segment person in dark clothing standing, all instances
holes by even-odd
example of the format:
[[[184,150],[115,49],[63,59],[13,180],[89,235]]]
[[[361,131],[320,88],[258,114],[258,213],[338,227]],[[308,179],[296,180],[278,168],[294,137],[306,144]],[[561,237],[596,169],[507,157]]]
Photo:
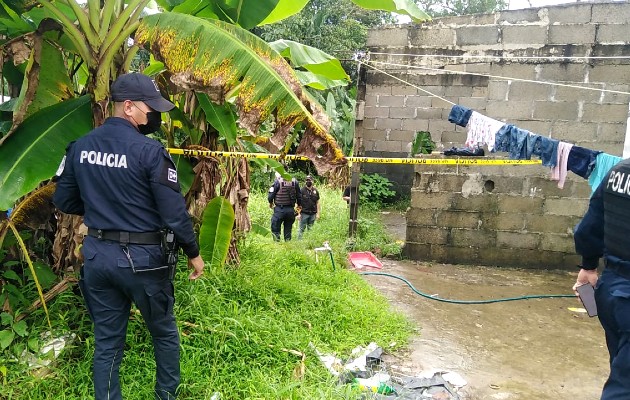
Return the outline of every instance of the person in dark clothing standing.
[[[595,286],[595,299],[600,322],[604,330],[610,359],[610,374],[603,388],[601,400],[615,400],[630,399],[630,216],[630,160],[624,160],[613,167],[592,196],[585,216],[576,227],[574,237],[576,250],[582,257],[582,265],[573,289],[577,292],[577,286],[589,284]],[[599,279],[597,269],[600,257],[604,257],[605,267]]]
[[[318,190],[313,186],[313,179],[311,175],[308,175],[305,180],[305,186],[300,189],[302,200],[302,207],[300,219],[298,239],[301,239],[303,233],[308,227],[309,231],[316,219],[319,220],[321,210],[319,202],[320,198]]]
[[[188,258],[189,266],[194,270],[188,278],[195,280],[203,274],[204,265],[190,218],[187,212],[173,161],[160,143],[144,136],[160,128],[162,114],[175,106],[162,97],[154,81],[145,75],[133,73],[119,76],[110,89],[114,107],[114,116],[82,138],[69,144],[57,174],[57,185],[53,200],[56,207],[64,213],[82,215],[89,230],[81,248],[84,260],[79,284],[89,313],[94,323],[95,346],[93,364],[95,399],[122,400],[118,369],[122,360],[128,321],[132,302],[138,307],[152,337],[156,364],[156,382],[154,390],[156,399],[176,399],[180,377],[180,360],[179,337],[173,312],[174,292],[171,269],[164,260],[162,245],[165,229],[170,229]]]
[[[284,241],[290,241],[292,233],[292,226],[295,220],[295,212],[294,208],[296,203],[301,207],[302,203],[299,185],[294,177],[290,181],[286,181],[276,172],[276,179],[273,184],[269,189],[268,196],[269,207],[274,210],[271,220],[271,230],[275,241],[279,241],[281,228],[283,225]]]

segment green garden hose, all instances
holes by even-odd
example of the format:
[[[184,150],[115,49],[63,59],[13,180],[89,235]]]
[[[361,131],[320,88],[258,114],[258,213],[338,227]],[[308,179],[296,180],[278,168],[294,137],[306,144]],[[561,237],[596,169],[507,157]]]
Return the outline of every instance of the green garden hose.
[[[402,277],[392,274],[377,272],[364,272],[359,275],[367,275],[384,276],[400,280],[407,284],[415,293],[425,298],[447,303],[462,304],[486,304],[511,301],[532,299],[539,298],[575,298],[576,296],[572,294],[570,295],[529,295],[514,297],[485,300],[456,300],[446,299],[426,294],[416,289],[409,281]]]

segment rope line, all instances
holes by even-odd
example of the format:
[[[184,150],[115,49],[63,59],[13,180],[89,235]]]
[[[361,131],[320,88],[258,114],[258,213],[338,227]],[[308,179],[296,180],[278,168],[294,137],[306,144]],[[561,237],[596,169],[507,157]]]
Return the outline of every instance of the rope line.
[[[359,60],[359,63],[375,70],[397,80],[405,84],[413,87],[429,95],[437,98],[447,103],[453,105],[457,104],[437,95],[427,90],[413,84],[395,76],[390,74],[371,65]]]
[[[481,59],[492,58],[500,60],[513,61],[517,59],[546,60],[554,61],[565,60],[586,60],[599,59],[606,60],[613,59],[611,60],[619,59],[621,60],[626,59],[630,59],[630,56],[507,56],[479,55],[455,55],[433,54],[419,54],[397,53],[370,52],[370,54],[378,55],[399,56],[417,57],[436,58],[445,58],[464,59],[468,58],[477,59]]]
[[[404,67],[410,69],[417,69],[435,71],[444,74],[454,74],[478,76],[511,81],[516,81],[555,86],[565,87],[586,90],[619,94],[630,96],[630,92],[620,91],[607,89],[586,87],[577,85],[567,84],[545,81],[541,81],[519,78],[508,77],[486,74],[472,72],[448,70],[437,68],[414,66],[406,64],[389,63],[377,61],[369,61],[367,62],[400,67]],[[370,65],[371,68],[384,73],[392,77],[394,76],[391,75]],[[434,95],[434,96],[438,97],[440,96]],[[450,102],[448,103],[455,104]]]

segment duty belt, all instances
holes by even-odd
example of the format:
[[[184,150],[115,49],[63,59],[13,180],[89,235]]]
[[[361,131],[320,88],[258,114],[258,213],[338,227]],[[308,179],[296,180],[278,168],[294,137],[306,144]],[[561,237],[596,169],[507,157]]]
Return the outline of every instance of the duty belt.
[[[88,235],[101,240],[109,240],[119,242],[125,244],[154,245],[161,244],[161,232],[134,232],[116,231],[88,228]]]

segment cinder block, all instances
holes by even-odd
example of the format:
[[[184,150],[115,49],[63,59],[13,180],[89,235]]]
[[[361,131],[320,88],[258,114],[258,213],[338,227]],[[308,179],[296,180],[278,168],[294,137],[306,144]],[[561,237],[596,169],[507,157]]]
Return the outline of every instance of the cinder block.
[[[538,197],[530,197],[514,196],[503,194],[498,194],[498,208],[499,212],[506,213],[529,214],[541,213],[543,209],[543,199]]]
[[[489,101],[486,110],[488,116],[497,119],[526,119],[532,117],[533,101]]]
[[[554,88],[554,94],[553,99],[556,101],[575,101],[577,100],[590,103],[594,103],[599,102],[602,97],[602,92],[593,90],[582,90],[577,88],[567,87],[563,87],[559,86]],[[597,88],[602,88],[603,84],[599,83],[591,84],[584,83],[580,83],[579,86]]]
[[[365,99],[365,106],[369,106],[373,107],[378,105],[378,95],[366,94]]]
[[[577,200],[565,198],[547,198],[544,202],[544,213],[547,214],[557,215],[574,216],[580,216],[580,217],[584,215],[588,206],[588,202],[581,200]]]
[[[496,234],[497,246],[501,248],[524,249],[534,249],[538,248],[540,241],[540,235],[536,233],[508,232],[510,231],[497,231]]]
[[[615,4],[611,3],[606,4],[593,4],[591,22],[595,23],[610,24],[627,24],[630,19],[630,9],[625,2]]]
[[[405,98],[404,96],[379,95],[378,98],[378,106],[381,107],[403,107]]]
[[[482,230],[460,229],[452,228],[449,243],[450,244],[456,247],[494,247],[496,243],[496,231],[489,230],[489,231]]]
[[[464,145],[466,140],[466,132],[440,131],[441,133],[439,142],[443,144],[445,149],[450,148],[454,146],[456,147],[460,147]]]
[[[508,97],[509,101],[516,100],[549,100],[551,92],[551,86],[538,84],[529,82],[514,81],[510,83]]]
[[[446,173],[442,173],[440,174],[434,174],[433,176],[432,185],[436,187],[438,191],[448,192],[455,193],[461,193],[462,187],[464,183],[469,177],[466,175]]]
[[[547,43],[547,26],[532,25],[524,26],[520,26],[516,25],[512,26],[507,25],[502,27],[502,42],[504,46],[515,44],[525,44],[530,46],[532,45],[543,44],[543,45]]]
[[[525,120],[514,120],[510,122],[512,123],[520,128],[542,136],[549,137],[549,135],[552,130],[553,122],[547,121]]]
[[[440,119],[442,114],[442,109],[438,108],[416,108],[415,110],[417,119],[423,119],[427,120]]]
[[[454,194],[446,192],[434,193],[427,193],[425,192],[412,190],[411,199],[411,208],[427,209],[440,210],[445,210],[450,209],[453,200]]]
[[[585,69],[590,68],[581,64],[572,64],[566,63],[564,64],[542,64],[539,72],[536,77],[536,80],[556,82],[585,82],[585,75],[586,77]],[[591,81],[595,81],[592,78]]]
[[[470,196],[466,198],[458,194],[453,195],[451,210],[476,211],[486,213],[494,213],[498,212],[498,197],[491,194],[485,194],[474,196]]]
[[[578,119],[578,102],[561,102],[539,101],[534,101],[534,110],[533,117],[534,119],[549,120],[558,120],[573,121]]]
[[[598,125],[597,136],[597,140],[600,141],[610,142],[622,144],[624,141],[626,133],[626,123],[603,123],[603,122]]]
[[[549,44],[588,44],[595,43],[596,25],[594,24],[574,24],[570,25],[549,25]]]
[[[424,209],[412,208],[407,211],[406,216],[407,226],[427,226],[436,227],[436,215],[439,211]]]
[[[603,100],[600,102],[610,104],[628,104],[628,96],[624,94],[607,92],[604,92]],[[605,84],[605,89],[619,91],[624,92],[628,92],[630,89],[630,85]]]
[[[621,84],[630,81],[630,65],[595,65],[592,69],[589,74],[589,78],[590,82],[604,82]]]
[[[438,227],[457,228],[464,228],[478,230],[481,224],[479,213],[475,212],[452,211],[444,210],[437,215],[436,223]]]
[[[585,199],[586,201],[590,200],[591,194],[591,188],[587,181],[585,180],[583,181],[578,181],[573,185],[573,189],[572,196],[575,199]]]
[[[451,123],[446,120],[442,119],[430,119],[429,122],[429,131],[433,133],[434,132],[448,132],[453,130],[455,125]],[[463,134],[463,137],[465,137],[465,134]]]
[[[369,93],[373,95],[391,95],[391,85],[375,85],[371,79],[369,79],[370,84],[366,84],[366,93]],[[371,74],[374,75],[376,74]]]
[[[503,24],[505,23],[510,24],[527,23],[536,22],[540,20],[538,13],[539,9],[535,8],[531,8],[527,9],[503,11],[497,14],[497,24]]]
[[[521,63],[495,63],[492,64],[490,73],[493,75],[509,78],[532,79],[536,79],[536,69],[537,65]]]
[[[456,46],[479,45],[488,45],[497,44],[499,41],[499,26],[490,25],[488,26],[475,26],[459,27],[456,31]]]
[[[542,269],[547,269],[557,267],[566,267],[563,263],[563,253],[556,252],[542,251],[538,249],[520,249],[518,250],[506,248],[485,248],[479,255],[479,260],[482,265],[493,265],[501,267],[516,267]],[[515,253],[519,255],[515,258]]]
[[[560,140],[569,141],[574,143],[578,141],[590,141],[595,140],[597,132],[597,123],[566,121],[554,121],[551,131],[551,137]]]
[[[388,118],[389,116],[389,108],[387,107],[370,107],[366,106],[365,109],[365,118]]]
[[[449,231],[450,230],[436,227],[416,226],[407,226],[407,230],[406,237],[410,242],[428,244],[446,244],[448,240]]]
[[[524,229],[525,224],[525,220],[522,214],[508,213],[500,213],[498,214],[490,215],[491,217],[487,224],[481,225],[486,229],[491,228],[492,224],[494,224],[494,229],[498,230],[513,231],[519,231]],[[483,218],[482,221],[486,222]]]
[[[431,107],[432,97],[428,96],[416,95],[405,96],[404,106],[406,107],[415,108],[419,107],[423,108]]]
[[[488,100],[495,100],[506,101],[508,96],[508,90],[510,85],[508,81],[504,80],[490,80],[488,86]]]
[[[365,118],[364,120],[355,122],[358,130],[359,124],[361,124],[361,127],[365,130],[372,130],[376,129],[376,119],[374,118]]]
[[[429,123],[430,122],[426,119],[420,119],[416,118],[418,119],[404,119],[402,128],[403,130],[420,131],[428,131]]]
[[[472,247],[443,246],[433,246],[432,253],[434,259],[439,262],[451,264],[466,264],[477,263],[473,261],[478,259],[478,255],[481,250],[478,248]]]
[[[458,104],[472,109],[478,112],[484,113],[486,108],[487,100],[485,97],[472,97],[472,92],[470,97],[461,97],[457,102]]]
[[[549,176],[545,177],[532,177],[528,179],[529,191],[530,195],[539,197],[550,198],[554,197],[557,198],[565,198],[571,194],[573,182],[568,180],[565,183],[563,189],[558,188],[557,183],[559,182],[551,180]]]
[[[581,3],[569,5],[548,7],[547,9],[549,21],[555,23],[569,23],[571,24],[586,23],[590,22],[591,16],[591,4],[582,4]]]
[[[525,186],[527,181],[520,177],[502,176],[486,176],[482,176],[483,182],[493,186],[491,193],[496,195],[500,193],[507,194],[518,195],[522,195],[527,194]],[[492,181],[492,184],[488,183]]]
[[[553,215],[549,214],[542,215],[538,214],[527,214],[525,220],[525,229],[530,232],[550,233],[567,235],[570,234],[575,226],[582,217],[577,216]]]
[[[413,260],[418,260],[425,261],[429,260],[433,261],[433,258],[431,256],[431,245],[425,244],[415,243],[411,241],[408,234],[407,235],[406,242],[403,250],[406,257]]]
[[[599,25],[596,41],[599,43],[614,43],[625,44],[630,43],[630,27],[627,21],[623,24],[617,24],[611,25],[605,24]]]
[[[389,129],[393,129],[400,130],[402,127],[402,119],[382,118],[378,118],[376,121],[376,129],[381,130]]]
[[[582,119],[583,121],[606,122],[625,122],[628,117],[628,106],[619,104],[584,104]]]
[[[415,132],[414,131],[392,130],[389,135],[389,139],[392,140],[404,142],[412,142],[414,137]]]
[[[477,87],[473,87],[473,90],[472,97],[488,98],[488,90],[487,86],[475,86]]]
[[[400,96],[417,95],[419,94],[418,90],[415,87],[411,86],[393,86],[392,89],[392,95],[396,96]],[[401,83],[397,80],[396,85],[398,85]],[[407,80],[405,76],[401,78]]]
[[[495,14],[489,13],[491,14],[478,14],[455,16],[451,16],[447,17],[437,18],[433,20],[435,24],[442,25],[483,25],[494,24],[496,19]]]
[[[423,27],[418,29],[409,28],[409,38],[411,46],[416,46],[424,48],[431,47],[450,47],[455,45],[455,39],[456,37],[455,30],[447,27],[439,27],[427,28]]]
[[[408,44],[408,33],[406,29],[392,28],[384,28],[382,29],[368,30],[367,46],[390,47],[406,47]]]
[[[403,150],[402,142],[398,141],[393,141],[389,140],[391,141],[380,141],[375,143],[374,147],[374,151],[394,152],[399,153]]]
[[[445,89],[445,96],[446,96],[450,98],[455,97],[455,98],[464,97],[471,97],[473,88],[468,86],[450,86]]]
[[[578,143],[578,145],[583,145],[583,147],[588,147],[594,150],[598,150],[615,156],[622,156],[623,151],[623,147],[616,143],[597,142],[592,144],[582,144]]]
[[[575,245],[573,237],[570,235],[565,234],[563,235],[547,233],[542,235],[541,245],[540,248],[544,250],[567,253],[571,253],[575,252]]]
[[[398,107],[391,107],[390,110],[389,114],[390,118],[394,118],[409,119],[416,118],[416,109],[414,108]]]
[[[370,131],[365,131],[362,136],[364,140],[375,141],[381,141],[386,140],[386,132],[385,132],[381,130],[368,130]]]

